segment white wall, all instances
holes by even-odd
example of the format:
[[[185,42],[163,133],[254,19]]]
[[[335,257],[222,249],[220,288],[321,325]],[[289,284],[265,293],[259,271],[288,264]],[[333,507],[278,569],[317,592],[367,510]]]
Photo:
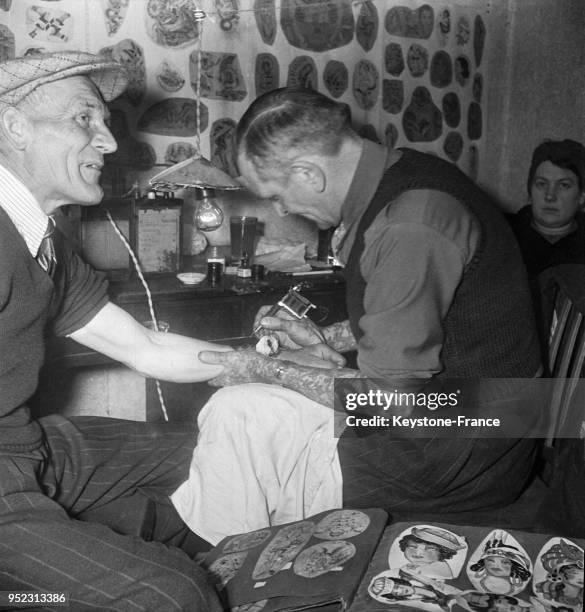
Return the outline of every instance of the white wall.
[[[526,179],[533,149],[545,138],[571,138],[585,143],[585,0],[491,0],[487,35],[491,37],[488,49],[489,81],[487,112],[487,138],[486,157],[480,165],[479,180],[483,186],[496,195],[508,210],[516,210],[526,203]]]

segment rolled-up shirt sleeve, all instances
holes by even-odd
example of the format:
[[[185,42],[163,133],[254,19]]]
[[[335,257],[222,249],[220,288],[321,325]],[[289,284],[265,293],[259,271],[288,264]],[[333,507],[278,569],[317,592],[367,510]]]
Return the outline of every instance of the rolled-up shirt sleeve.
[[[364,315],[359,322],[363,335],[359,342],[358,367],[366,376],[384,378],[428,378],[442,370],[441,353],[444,338],[443,323],[465,269],[472,257],[480,238],[479,222],[462,204],[446,194],[423,189],[406,193],[390,207],[381,212],[367,231],[365,237],[366,247],[360,261],[362,274],[367,284],[364,299]]]

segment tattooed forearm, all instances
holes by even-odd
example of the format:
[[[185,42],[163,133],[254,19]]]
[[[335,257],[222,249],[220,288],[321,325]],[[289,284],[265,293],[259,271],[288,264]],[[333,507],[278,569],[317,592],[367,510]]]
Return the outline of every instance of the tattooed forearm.
[[[258,373],[266,382],[277,383],[296,391],[325,406],[333,408],[334,400],[334,378],[358,378],[366,376],[358,370],[348,369],[323,369],[306,366],[286,361],[265,358],[260,365]]]
[[[357,349],[357,343],[349,325],[349,320],[345,320],[345,321],[333,324],[321,329],[324,335],[327,343],[330,347],[339,352],[345,352]]]

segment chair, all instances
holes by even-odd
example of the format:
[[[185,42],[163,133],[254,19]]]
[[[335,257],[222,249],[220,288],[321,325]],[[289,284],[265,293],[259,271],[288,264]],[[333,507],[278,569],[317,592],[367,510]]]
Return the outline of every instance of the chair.
[[[551,381],[549,422],[542,450],[540,476],[547,486],[544,502],[539,512],[539,518],[546,528],[577,536],[585,536],[585,436],[585,264],[565,264],[546,270],[539,278],[543,318],[548,337],[546,363]]]

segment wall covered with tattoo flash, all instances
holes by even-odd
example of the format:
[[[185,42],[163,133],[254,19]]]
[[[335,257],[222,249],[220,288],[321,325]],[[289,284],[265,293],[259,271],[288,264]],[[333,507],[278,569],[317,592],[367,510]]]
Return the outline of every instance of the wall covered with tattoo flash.
[[[0,5],[0,59],[47,50],[80,49],[113,57],[127,66],[132,77],[125,95],[113,104],[112,127],[120,146],[110,161],[112,190],[120,189],[120,169],[127,169],[128,174],[183,160],[197,150],[233,176],[236,172],[233,153],[233,133],[238,119],[255,96],[285,84],[311,87],[350,105],[354,122],[362,136],[395,146],[410,146],[435,153],[456,163],[469,175],[477,177],[485,140],[484,89],[490,85],[484,58],[490,39],[485,1],[349,0],[1,0]],[[195,7],[204,10],[206,18],[198,21]],[[196,103],[196,89],[200,90],[200,104]]]

